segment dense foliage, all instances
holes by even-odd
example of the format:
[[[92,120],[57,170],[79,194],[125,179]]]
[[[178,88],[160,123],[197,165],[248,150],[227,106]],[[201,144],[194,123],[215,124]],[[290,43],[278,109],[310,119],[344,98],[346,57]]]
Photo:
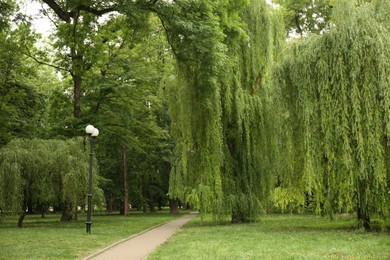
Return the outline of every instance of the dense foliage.
[[[308,200],[316,202],[316,212],[325,212],[329,214],[340,212],[357,212],[359,219],[366,229],[370,229],[370,216],[375,213],[384,216],[389,215],[389,138],[390,120],[388,111],[390,106],[390,62],[389,30],[383,26],[381,14],[376,12],[375,4],[365,4],[357,5],[353,2],[340,1],[334,12],[333,19],[336,26],[324,35],[308,38],[290,47],[275,77],[280,85],[286,106],[286,142],[293,148],[285,155],[291,158],[289,168],[285,173],[282,186],[288,189],[295,187],[305,192]],[[300,203],[304,203],[306,198],[302,195]],[[387,1],[379,1],[378,4],[383,4]]]
[[[32,32],[28,17],[17,13],[17,5],[11,0],[0,4],[0,145],[4,154],[25,143],[35,144],[34,138],[70,139],[84,134],[84,126],[91,123],[101,130],[96,145],[96,155],[102,177],[99,184],[104,193],[107,210],[120,210],[126,216],[129,204],[145,210],[166,204],[168,198],[177,199],[205,212],[211,212],[217,218],[228,218],[235,222],[253,221],[264,211],[277,207],[314,211],[318,213],[357,212],[360,223],[369,229],[370,215],[388,216],[389,158],[389,64],[389,0],[366,1],[324,0],[275,1],[279,6],[267,4],[265,0],[213,1],[205,0],[157,1],[116,1],[42,0],[43,14],[49,16],[55,27],[49,43],[37,45],[40,37]],[[45,185],[32,185],[30,190],[9,179],[15,186],[7,185],[4,178],[0,183],[11,189],[0,202],[0,209],[6,209],[18,197],[17,208],[55,203],[54,197],[63,196],[62,189],[47,192]],[[83,188],[63,201],[62,210],[68,211],[81,202]],[[78,151],[73,152],[80,159],[71,164],[81,166],[85,159]],[[303,37],[286,41],[286,31]],[[47,169],[33,173],[40,178],[46,178]],[[68,142],[52,140],[47,142],[58,142],[61,147]],[[34,195],[25,197],[23,189]],[[41,200],[42,193],[51,195]],[[61,178],[69,176],[62,171]]]
[[[0,30],[0,147],[16,137],[31,137],[37,130],[43,106],[43,95],[35,88],[36,84],[34,77],[38,75],[37,67],[30,61],[26,60],[24,53],[27,48],[33,48],[36,41],[36,37],[27,24],[22,21],[17,21],[13,30],[9,26]]]
[[[40,210],[47,211],[49,206],[61,206],[66,202],[74,207],[69,211],[75,212],[77,206],[85,204],[86,195],[88,184],[88,160],[87,151],[83,145],[82,139],[77,139],[65,141],[60,140],[24,139],[15,139],[0,149],[0,208],[4,211],[8,211],[21,213],[21,218],[18,225],[21,226],[26,211]],[[96,183],[97,172],[95,169],[93,178],[95,188],[94,193],[97,199],[100,193]]]
[[[200,1],[195,2],[178,3],[174,19],[168,19],[162,14],[163,23],[168,32],[168,37],[178,62],[178,83],[171,93],[170,108],[176,145],[170,184],[170,195],[186,200],[202,211],[211,212],[220,217],[228,215],[236,222],[252,220],[261,212],[261,203],[267,201],[272,181],[273,163],[270,157],[276,150],[275,139],[269,137],[275,122],[271,116],[273,101],[272,92],[268,83],[271,66],[279,50],[284,29],[277,23],[278,19],[264,1],[253,1],[248,5],[244,2],[240,3]]]

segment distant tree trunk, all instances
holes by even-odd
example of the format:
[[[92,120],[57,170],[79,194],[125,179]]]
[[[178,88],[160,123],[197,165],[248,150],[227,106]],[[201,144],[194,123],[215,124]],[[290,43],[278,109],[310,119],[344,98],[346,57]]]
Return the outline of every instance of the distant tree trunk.
[[[46,208],[47,207],[43,206],[41,208],[41,218],[45,218]]]
[[[169,199],[170,214],[179,214],[180,212],[179,213],[178,200],[176,199]]]
[[[232,218],[232,223],[245,223],[249,221],[246,217],[246,214],[240,211],[235,211],[234,213],[233,211]]]
[[[158,210],[161,211],[163,206],[163,200],[160,196],[160,198],[157,203],[158,203]]]
[[[370,219],[369,215],[360,208],[358,208],[358,212],[357,213],[358,217],[359,225],[362,225],[366,231],[372,231],[372,228],[370,223]]]
[[[29,197],[29,200],[27,206],[27,214],[34,214],[34,211],[31,199]]]
[[[73,113],[75,118],[80,118],[81,112],[80,99],[81,101],[81,85],[82,79],[80,75],[74,75],[73,79],[74,85],[74,109]]]
[[[156,212],[154,200],[152,194],[149,202],[150,213],[151,212]]]
[[[72,217],[70,213],[70,206],[68,202],[66,201],[64,201],[62,205],[62,215],[60,220],[63,221],[68,221],[72,220]]]
[[[182,206],[184,210],[189,210],[190,208],[190,206],[188,202],[186,201],[184,201]]]
[[[23,226],[23,221],[26,215],[26,210],[23,210],[23,211],[18,220],[18,225],[17,223],[18,227],[22,228]]]
[[[20,228],[24,227],[23,226],[23,221],[27,213],[26,210],[27,204],[25,199],[22,207],[22,214],[20,216],[18,220],[18,222],[17,226]]]
[[[368,212],[367,207],[361,206],[363,205],[358,205],[357,212],[358,223],[358,227],[365,227],[363,228],[367,231],[372,231],[372,228],[370,222],[370,217]]]
[[[128,151],[127,147],[124,147],[123,152],[123,156],[124,174],[124,209],[123,214],[124,216],[128,216],[129,212],[129,200],[128,202],[129,193],[128,188],[129,190],[128,183]]]
[[[112,213],[114,210],[114,205],[112,197],[112,195],[110,194],[105,196],[106,204],[106,211]]]
[[[73,218],[74,221],[78,221],[78,206],[76,205],[74,209]]]

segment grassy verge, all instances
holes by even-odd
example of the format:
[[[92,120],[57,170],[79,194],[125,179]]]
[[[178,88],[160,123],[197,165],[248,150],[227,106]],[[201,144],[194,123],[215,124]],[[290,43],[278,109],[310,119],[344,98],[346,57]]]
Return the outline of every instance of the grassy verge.
[[[174,219],[178,217],[170,215],[168,211],[158,212],[160,213],[146,214],[131,213],[132,215],[125,217],[118,215],[93,215],[92,220],[91,235],[86,235],[85,224],[86,215],[80,214],[78,222],[63,223],[59,221],[60,215],[48,215],[43,219],[38,215],[27,215],[24,224],[24,228],[16,228],[17,217],[7,217],[0,222],[0,259],[81,259],[86,256],[115,242],[154,226]]]
[[[332,222],[325,218],[319,218],[315,216],[280,215],[269,215],[263,217],[261,222],[252,224],[216,225],[206,220],[202,223],[198,217],[191,221],[178,233],[171,238],[148,257],[148,260],[161,259],[290,259],[390,259],[390,233],[367,232],[353,229],[354,220],[350,219],[337,220]]]

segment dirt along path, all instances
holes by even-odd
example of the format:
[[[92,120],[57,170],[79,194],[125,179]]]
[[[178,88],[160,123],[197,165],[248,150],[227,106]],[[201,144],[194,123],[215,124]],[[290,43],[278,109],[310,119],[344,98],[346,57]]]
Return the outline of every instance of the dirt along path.
[[[125,240],[112,245],[94,254],[83,259],[85,260],[89,259],[98,260],[136,260],[143,259],[149,254],[156,248],[164,242],[172,235],[181,227],[185,224],[192,218],[197,215],[197,212],[193,212],[169,223],[161,225],[157,227],[133,236]]]

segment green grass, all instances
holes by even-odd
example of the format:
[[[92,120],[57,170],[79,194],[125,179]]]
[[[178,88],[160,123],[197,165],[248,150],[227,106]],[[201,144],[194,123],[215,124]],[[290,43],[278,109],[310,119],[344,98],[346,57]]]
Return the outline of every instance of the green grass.
[[[284,259],[390,259],[390,234],[385,232],[380,233],[376,232],[367,233],[361,230],[355,230],[353,227],[355,223],[353,219],[344,219],[331,222],[327,219],[314,216],[282,215],[269,215],[263,217],[260,223],[215,225],[210,220],[201,222],[199,217],[195,218],[180,231],[150,255],[147,260],[162,259]]]
[[[60,215],[48,215],[43,219],[38,215],[27,215],[25,219],[23,228],[17,228],[17,217],[7,217],[0,222],[0,259],[80,259],[97,251],[115,242],[128,237],[141,231],[165,222],[175,219],[180,216],[170,216],[167,210],[159,213],[145,214],[133,213],[127,217],[116,215],[92,215],[91,235],[86,235],[85,223],[86,215],[80,213],[78,222],[63,223],[59,221]]]

